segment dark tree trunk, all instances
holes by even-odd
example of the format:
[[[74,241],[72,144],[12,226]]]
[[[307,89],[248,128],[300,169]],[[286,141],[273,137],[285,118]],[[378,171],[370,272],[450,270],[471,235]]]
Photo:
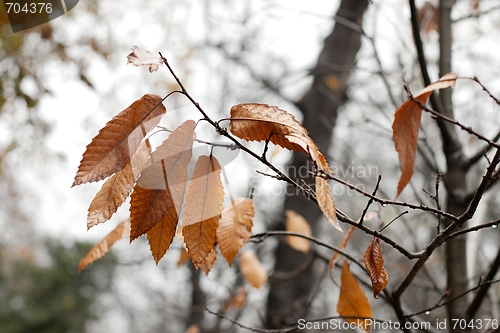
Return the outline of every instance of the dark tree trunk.
[[[343,0],[335,17],[336,23],[331,34],[326,38],[316,66],[312,72],[314,79],[312,86],[297,104],[303,113],[304,119],[303,123],[312,138],[322,152],[327,153],[329,149],[333,129],[336,121],[338,108],[347,101],[346,90],[350,73],[355,64],[356,56],[361,44],[361,25],[362,17],[368,5],[368,0]],[[279,243],[275,254],[276,262],[273,275],[270,280],[271,289],[268,298],[267,328],[277,328],[293,323],[306,316],[312,287],[319,282],[312,268],[313,259],[310,254],[306,254],[294,250],[284,243]],[[321,213],[315,203],[301,195],[295,195],[294,190],[290,187],[285,199],[284,210],[290,209],[294,210],[306,218],[314,230]],[[311,169],[306,154],[294,154],[292,163],[289,167],[289,175],[295,178],[299,176],[298,170],[307,166]],[[305,179],[310,185],[314,183],[313,178]],[[306,172],[300,172],[303,176]]]

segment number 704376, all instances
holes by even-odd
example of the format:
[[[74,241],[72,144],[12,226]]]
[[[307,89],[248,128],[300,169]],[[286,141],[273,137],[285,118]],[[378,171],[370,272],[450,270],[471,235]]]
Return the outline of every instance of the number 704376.
[[[50,14],[52,11],[52,4],[50,3],[38,2],[39,3],[33,2],[31,3],[26,3],[22,5],[18,3],[6,3],[7,9],[7,13],[13,13],[17,14],[21,13],[30,14],[37,14],[46,13]]]

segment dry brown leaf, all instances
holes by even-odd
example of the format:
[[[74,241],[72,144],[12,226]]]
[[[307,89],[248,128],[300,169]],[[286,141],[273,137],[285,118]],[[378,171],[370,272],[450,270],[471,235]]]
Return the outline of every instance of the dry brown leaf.
[[[393,140],[398,153],[402,172],[398,185],[396,198],[399,195],[409,182],[413,174],[418,141],[418,137],[421,118],[422,108],[419,103],[425,105],[433,90],[439,89],[443,89],[454,86],[458,77],[456,74],[448,73],[438,80],[428,86],[418,94],[414,96],[415,101],[412,99],[406,100],[396,111],[394,121],[392,126],[393,130]]]
[[[336,263],[340,257],[340,253],[336,252],[335,252],[330,260],[329,264],[329,268],[330,276],[333,282],[336,283],[333,275],[333,271]],[[345,235],[342,240],[338,246],[338,249],[341,250],[345,248],[351,236],[356,228],[355,226],[351,226],[347,233]]]
[[[242,139],[249,141],[264,141],[268,140],[274,144],[293,151],[306,153],[318,167],[328,173],[333,173],[325,158],[300,122],[297,121],[294,116],[285,111],[274,106],[270,106],[266,104],[250,103],[234,105],[230,112],[231,115],[229,128],[233,134]],[[328,221],[335,227],[342,232],[335,214],[335,205],[329,189],[327,180],[317,176],[316,182],[318,205]]]
[[[113,244],[120,239],[128,237],[130,232],[130,220],[128,219],[121,223],[110,233],[103,239],[92,248],[79,263],[78,270],[80,272],[87,266],[94,262],[105,255]]]
[[[253,224],[253,218],[255,214],[253,200],[248,198],[244,198],[235,200],[230,207],[224,210],[217,229],[217,242],[223,255],[226,259],[230,267],[231,266],[234,258],[243,245],[247,243],[251,235],[251,231]]]
[[[374,298],[378,298],[378,294],[385,289],[389,279],[388,273],[383,266],[384,261],[378,238],[373,237],[363,257],[363,261],[371,279]]]
[[[121,170],[117,172],[111,177],[107,179],[100,190],[96,195],[90,205],[87,218],[87,228],[89,229],[94,226],[110,219],[111,217],[129,196],[133,188],[135,181],[132,170],[131,164],[127,162],[127,165]]]
[[[337,311],[342,318],[347,322],[352,323],[356,323],[357,327],[361,327],[368,332],[370,331],[370,325],[364,325],[368,322],[362,318],[372,318],[372,310],[369,302],[366,296],[363,292],[359,284],[350,271],[349,264],[345,259],[342,266],[341,283],[339,300],[337,306]],[[350,318],[347,317],[355,317],[360,319]]]
[[[176,228],[178,220],[178,215],[175,206],[171,206],[163,216],[163,218],[152,227],[147,233],[147,237],[151,252],[157,265],[161,259],[169,248],[172,241],[175,235]]]
[[[212,268],[217,258],[217,253],[215,245],[202,263],[201,263],[200,267],[205,274],[207,277]]]
[[[231,114],[230,131],[235,135],[247,141],[264,141],[268,140],[273,143],[287,149],[309,154],[309,146],[315,147],[314,142],[310,138],[306,129],[296,119],[293,115],[277,107],[264,104],[250,103],[239,104],[232,107],[230,113]]]
[[[222,310],[221,311],[223,314],[232,309],[236,309],[238,312],[241,311],[245,303],[247,296],[247,290],[245,286],[240,286],[231,296],[226,302]]]
[[[157,263],[167,250],[174,236],[180,210],[185,192],[187,177],[187,169],[192,156],[192,146],[194,142],[194,135],[195,121],[188,120],[176,128],[152,154],[148,166],[140,175],[131,198],[130,214],[131,218],[131,228],[130,241],[153,229],[148,236],[150,243],[150,248]]]
[[[224,192],[220,176],[221,172],[221,168],[216,158],[212,156],[203,156],[199,157],[194,169],[193,174],[186,193],[185,203],[184,203],[182,231],[185,243],[195,268],[198,268],[203,261],[213,248],[215,240],[217,227],[223,210]]]
[[[316,184],[316,198],[320,209],[323,213],[328,222],[338,230],[338,231],[343,232],[339,224],[338,220],[336,216],[336,210],[334,201],[329,188],[328,180],[322,177],[316,176],[315,180]]]
[[[130,161],[130,157],[135,153],[145,135],[157,125],[162,115],[166,113],[166,109],[162,102],[162,97],[157,95],[147,94],[137,100],[107,123],[93,139],[87,147],[82,159],[74,181],[73,186],[85,183],[98,181],[103,179],[122,169]]]
[[[255,252],[251,250],[248,250],[241,253],[240,258],[240,268],[241,272],[244,277],[250,284],[256,288],[258,288],[268,282],[268,276],[262,265]]]
[[[133,46],[132,50],[133,52],[128,55],[127,58],[128,59],[127,64],[131,63],[136,66],[143,66],[148,67],[150,73],[158,70],[159,66],[163,63],[160,57],[154,55],[148,51],[142,51],[138,46]]]
[[[286,210],[285,213],[287,218],[286,221],[286,231],[291,232],[302,234],[306,236],[311,236],[311,229],[308,223],[304,217],[292,210]],[[295,236],[287,236],[287,242],[289,246],[296,250],[308,253],[310,246],[310,241],[304,238]]]

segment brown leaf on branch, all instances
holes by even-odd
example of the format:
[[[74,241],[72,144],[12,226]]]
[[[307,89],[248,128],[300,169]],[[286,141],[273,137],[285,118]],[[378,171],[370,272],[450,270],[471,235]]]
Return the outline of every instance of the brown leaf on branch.
[[[340,258],[341,254],[337,252],[335,252],[330,260],[329,265],[330,279],[336,284],[333,274],[333,269],[334,271],[335,264],[338,260]],[[351,226],[348,232],[347,232],[342,240],[338,246],[339,251],[340,250],[344,250],[342,249],[346,248],[348,242],[351,236],[356,228],[355,226]]]
[[[137,100],[107,123],[93,139],[87,147],[82,159],[74,181],[73,186],[85,183],[98,181],[104,179],[123,168],[130,161],[130,157],[135,153],[146,134],[154,128],[159,122],[161,117],[167,111],[162,102],[162,97],[157,95],[147,94]]]
[[[370,331],[370,326],[366,325],[366,321],[361,318],[372,318],[372,310],[369,302],[359,284],[350,271],[349,264],[345,259],[342,266],[341,283],[339,299],[337,306],[337,311],[342,318],[347,322],[354,323],[368,332]],[[358,319],[351,317],[357,317]]]
[[[262,265],[255,252],[251,250],[248,250],[241,253],[240,258],[240,268],[241,272],[244,277],[250,284],[256,288],[258,288],[268,282],[268,276]]]
[[[90,205],[87,218],[87,228],[89,229],[94,226],[110,219],[111,217],[129,196],[133,188],[135,181],[132,170],[131,164],[127,163],[125,167],[117,172],[111,177],[107,179],[100,190],[96,195]]]
[[[187,249],[195,268],[198,268],[213,248],[216,236],[217,227],[223,210],[224,192],[220,176],[221,172],[221,168],[217,160],[214,156],[200,156],[195,166],[192,177],[187,189],[183,213],[183,219],[182,232]]]
[[[302,234],[306,236],[311,236],[311,229],[306,219],[293,210],[286,210],[285,213],[287,218],[286,221],[286,231],[291,232]],[[287,242],[289,246],[298,251],[306,253],[310,250],[310,241],[304,238],[295,236],[287,236]]]
[[[194,135],[195,121],[188,120],[175,129],[151,155],[148,168],[142,171],[132,194],[130,210],[131,222],[131,241],[145,233],[148,233],[148,239],[154,259],[158,262],[167,250],[174,236],[180,210],[185,191],[187,179],[187,170],[192,154],[192,146],[194,142]]]
[[[363,257],[363,261],[371,279],[374,298],[378,298],[378,294],[385,289],[389,279],[388,273],[383,266],[384,261],[378,238],[373,237]]]
[[[392,126],[393,132],[393,140],[398,153],[402,172],[398,185],[396,198],[400,194],[409,182],[413,174],[418,141],[419,130],[421,118],[422,108],[420,104],[425,105],[433,91],[437,89],[443,89],[454,86],[458,77],[456,74],[448,73],[437,81],[429,85],[412,99],[405,101],[396,111],[394,121]]]
[[[343,232],[339,224],[338,220],[336,216],[336,210],[334,201],[329,187],[328,180],[322,177],[316,176],[315,180],[316,184],[316,198],[320,209],[323,213],[328,222],[338,230],[338,231]]]
[[[136,152],[132,157],[130,162],[121,170],[117,172],[106,181],[91,203],[88,211],[87,224],[88,229],[98,224],[109,220],[111,217],[123,203],[131,193],[136,179],[138,175],[142,170],[148,158],[150,151],[149,141],[146,139],[140,146]]]
[[[154,55],[148,51],[142,51],[138,46],[133,46],[132,50],[133,52],[128,55],[127,58],[128,59],[127,64],[131,63],[136,66],[141,66],[148,67],[150,73],[158,70],[159,66],[163,63],[160,57]]]
[[[243,245],[247,243],[251,235],[251,231],[253,224],[253,218],[255,214],[253,200],[248,198],[242,198],[244,199],[239,199],[232,203],[230,207],[224,210],[217,229],[217,241],[220,248],[221,252],[228,262],[229,266],[231,266],[234,258]]]
[[[239,138],[249,141],[269,141],[286,149],[308,154],[311,160],[316,163],[317,167],[328,173],[332,172],[324,156],[314,142],[309,136],[307,130],[296,119],[293,115],[277,107],[265,104],[251,103],[235,105],[231,108],[230,131]],[[318,205],[328,221],[340,231],[341,229],[336,218],[334,201],[329,189],[327,179],[316,176],[316,186]]]
[[[111,246],[117,241],[121,239],[129,236],[130,230],[130,220],[128,219],[121,223],[110,233],[90,250],[85,256],[79,263],[78,270],[80,272],[87,266],[94,262],[105,255],[109,251]]]

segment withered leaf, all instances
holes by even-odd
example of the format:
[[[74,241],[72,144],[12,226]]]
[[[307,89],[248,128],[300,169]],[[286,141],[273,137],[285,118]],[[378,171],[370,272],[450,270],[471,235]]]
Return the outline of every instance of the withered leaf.
[[[120,239],[128,237],[130,232],[130,220],[128,219],[121,223],[110,233],[103,239],[92,248],[79,263],[78,269],[80,273],[84,268],[97,260],[103,256],[109,251],[111,246]]]
[[[264,141],[268,140],[273,143],[286,149],[308,154],[311,160],[316,163],[317,167],[328,173],[332,172],[324,156],[309,135],[307,131],[295,117],[284,110],[266,104],[250,103],[234,105],[230,112],[231,115],[229,128],[233,134],[242,139],[249,141]],[[327,180],[318,176],[316,178],[317,197],[319,206],[328,221],[340,231],[341,229],[336,218],[334,201],[329,189]]]
[[[223,210],[224,192],[220,176],[221,172],[221,168],[217,160],[214,156],[206,156],[204,155],[199,157],[194,169],[191,180],[188,186],[184,206],[182,232],[187,249],[194,265],[197,269],[213,248],[216,236],[217,227]]]
[[[240,287],[236,289],[236,290],[226,302],[222,310],[221,309],[221,313],[225,313],[230,310],[232,309],[236,309],[237,311],[241,311],[245,303],[247,296],[247,290],[245,286],[240,286]]]
[[[337,306],[337,311],[344,320],[351,323],[356,323],[357,327],[361,327],[368,332],[370,331],[370,326],[365,324],[368,322],[362,318],[372,318],[372,311],[371,306],[366,296],[363,292],[359,284],[350,271],[349,264],[345,259],[342,264],[341,283],[339,299]]]
[[[421,118],[422,108],[420,104],[425,105],[433,91],[437,89],[443,89],[454,86],[458,77],[456,74],[448,73],[438,80],[428,86],[418,94],[414,96],[415,100],[409,99],[402,104],[396,111],[394,121],[392,126],[393,132],[393,140],[398,153],[402,172],[398,184],[396,198],[400,194],[409,182],[413,174],[418,141],[419,130]]]
[[[388,282],[389,278],[388,273],[383,266],[384,261],[378,238],[373,237],[363,257],[363,261],[371,279],[374,298],[377,298],[379,293],[384,290]]]
[[[187,179],[187,170],[192,154],[192,146],[194,142],[194,135],[195,121],[188,120],[175,129],[151,155],[149,165],[141,173],[134,188],[131,199],[130,213],[131,219],[131,241],[147,232],[153,257],[158,262],[165,253],[175,235],[175,231],[185,191]]]
[[[296,212],[292,210],[285,210],[286,218],[286,231],[291,232],[302,234],[306,236],[311,236],[311,229],[306,219],[302,216]],[[310,241],[307,239],[295,236],[287,236],[287,242],[289,246],[296,250],[306,253],[310,250]]]
[[[254,209],[253,200],[248,198],[244,198],[235,200],[230,207],[223,211],[221,220],[219,222],[217,230],[217,241],[220,248],[221,252],[228,262],[229,266],[231,266],[234,258],[243,245],[247,243],[251,235],[251,231],[253,224],[253,218],[255,213]]]
[[[241,272],[244,277],[250,284],[256,288],[258,288],[268,282],[268,276],[262,265],[255,252],[251,250],[248,250],[241,253],[240,258],[240,268]]]
[[[158,95],[146,94],[117,115],[104,126],[87,147],[82,159],[74,181],[73,186],[85,183],[98,181],[103,179],[122,169],[130,161],[130,157],[135,153],[145,135],[157,125],[161,117],[167,111],[162,102],[162,97]]]
[[[158,70],[160,65],[162,65],[162,61],[160,57],[154,55],[148,51],[142,51],[138,46],[132,46],[132,52],[127,57],[128,61],[127,62],[128,65],[130,63],[136,66],[141,66],[148,67],[150,73]]]

